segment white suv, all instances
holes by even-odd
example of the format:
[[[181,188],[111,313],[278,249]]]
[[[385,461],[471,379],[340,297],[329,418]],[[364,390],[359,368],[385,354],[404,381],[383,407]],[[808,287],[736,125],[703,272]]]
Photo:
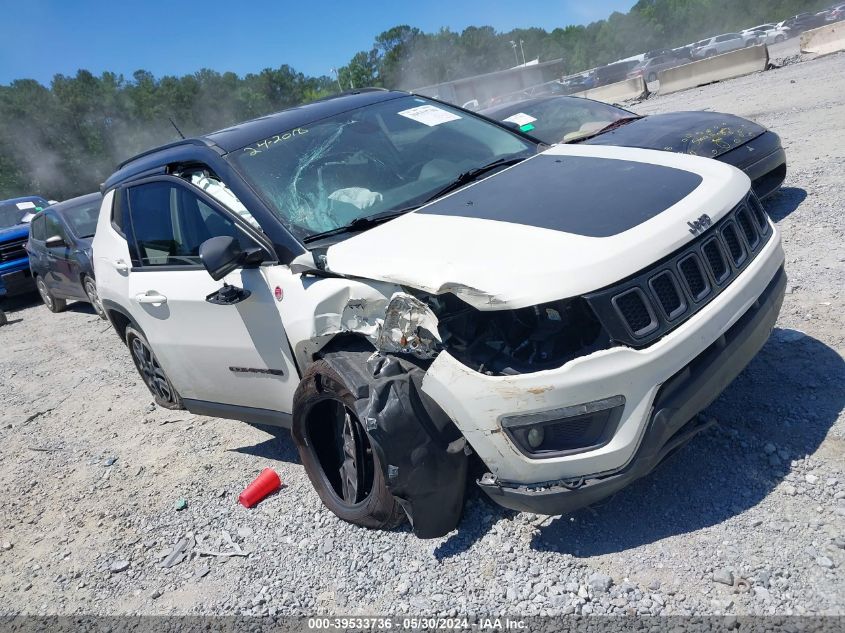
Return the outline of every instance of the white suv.
[[[707,58],[758,44],[760,39],[755,32],[750,32],[746,33],[730,33],[717,36],[698,42],[692,50],[691,54],[694,59],[700,59]]]
[[[696,415],[737,375],[766,341],[781,305],[786,281],[779,234],[750,190],[749,178],[731,166],[709,159],[650,150],[584,145],[543,146],[530,137],[453,106],[402,92],[364,91],[306,105],[145,153],[124,163],[107,182],[93,249],[99,297],[158,404],[194,413],[290,427],[308,475],[325,504],[341,518],[370,527],[391,527],[407,515],[421,538],[443,535],[460,519],[470,460],[483,468],[477,483],[492,499],[509,508],[559,515],[607,496],[655,467],[663,458],[706,426]]]

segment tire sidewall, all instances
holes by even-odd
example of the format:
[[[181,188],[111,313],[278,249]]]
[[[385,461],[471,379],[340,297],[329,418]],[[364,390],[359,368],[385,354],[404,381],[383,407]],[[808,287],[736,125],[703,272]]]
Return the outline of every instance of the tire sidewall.
[[[59,313],[64,309],[66,304],[64,300],[58,299],[52,293],[41,275],[36,278],[36,285],[43,303],[48,310],[54,313]]]
[[[309,368],[299,385],[294,396],[292,435],[307,475],[323,504],[341,519],[356,524],[378,529],[391,526],[396,523],[395,516],[397,502],[387,489],[382,468],[374,446],[372,452],[374,464],[372,490],[365,500],[353,506],[342,503],[333,490],[316,453],[308,438],[310,432],[306,427],[307,417],[316,405],[329,400],[339,401],[351,411],[355,412],[355,398],[343,380],[326,361],[317,361]],[[358,420],[362,432],[367,432]],[[367,433],[368,440],[372,443]]]
[[[149,350],[155,357],[155,352],[142,332],[131,325],[126,327],[125,340],[132,361],[144,385],[154,398],[156,404],[164,408],[175,410],[184,408],[182,401],[180,396],[172,384],[163,367],[162,368],[174,399],[172,402],[163,399],[151,388],[144,379],[142,370],[132,350],[132,338],[138,338]]]
[[[96,283],[93,277],[84,274],[82,281],[83,289],[89,301],[94,308],[98,316],[102,319],[106,320],[107,316],[104,309],[99,301],[99,299],[95,300],[92,299],[87,289],[86,285],[89,283],[93,284],[96,292]],[[95,295],[98,297],[98,293]]]

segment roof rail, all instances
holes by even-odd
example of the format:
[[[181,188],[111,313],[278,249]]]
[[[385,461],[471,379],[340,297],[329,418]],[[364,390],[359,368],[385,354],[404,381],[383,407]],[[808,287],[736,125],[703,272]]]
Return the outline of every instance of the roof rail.
[[[186,139],[181,139],[177,141],[163,145],[154,147],[137,154],[119,163],[117,169],[121,169],[130,163],[140,158],[160,151],[183,145],[191,144],[209,146],[209,142],[203,139],[197,138],[190,138]]]

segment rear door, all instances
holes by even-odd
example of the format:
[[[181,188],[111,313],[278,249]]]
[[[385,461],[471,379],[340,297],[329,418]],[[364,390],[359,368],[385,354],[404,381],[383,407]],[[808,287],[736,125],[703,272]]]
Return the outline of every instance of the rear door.
[[[284,412],[289,414],[293,393],[299,380],[276,301],[268,286],[262,268],[237,269],[221,281],[214,281],[202,265],[198,246],[211,237],[227,235],[235,238],[243,248],[259,246],[265,249],[267,261],[273,258],[254,229],[202,191],[177,178],[161,177],[127,187],[124,199],[128,206],[132,266],[128,275],[129,305],[133,316],[142,328],[158,359],[183,399]],[[252,293],[247,299],[234,305],[219,305],[208,302],[207,297],[221,288],[224,281]]]

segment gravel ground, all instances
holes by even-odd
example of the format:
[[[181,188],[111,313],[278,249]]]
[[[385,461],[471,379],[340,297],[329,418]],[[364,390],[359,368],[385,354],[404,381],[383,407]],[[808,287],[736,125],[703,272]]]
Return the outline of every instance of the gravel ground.
[[[0,329],[0,484],[4,489],[0,511],[0,613],[49,614],[380,614],[566,613],[713,614],[842,614],[845,608],[845,442],[843,337],[844,239],[842,170],[845,148],[845,55],[837,55],[647,101],[634,108],[644,113],[689,109],[727,110],[760,121],[782,135],[791,167],[784,190],[767,204],[784,235],[790,284],[778,327],[762,352],[705,414],[719,421],[649,476],[599,506],[562,518],[506,512],[472,491],[459,530],[441,539],[419,541],[406,526],[388,534],[364,530],[341,522],[320,505],[290,441],[249,425],[154,408],[120,340],[82,303],[57,316],[31,301],[9,305],[11,324]],[[254,510],[237,505],[239,491],[265,466],[274,466],[287,486]]]

